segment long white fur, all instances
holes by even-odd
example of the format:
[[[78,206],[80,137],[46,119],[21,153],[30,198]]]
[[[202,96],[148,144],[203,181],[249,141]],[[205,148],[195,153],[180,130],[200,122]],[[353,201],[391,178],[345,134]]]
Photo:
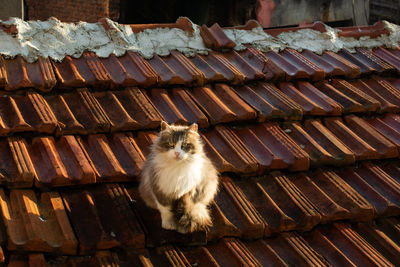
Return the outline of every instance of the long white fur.
[[[204,161],[201,153],[196,154],[189,160],[187,157],[186,152],[180,149],[181,142],[177,142],[177,147],[179,144],[179,150],[176,148],[165,153],[158,154],[154,159],[155,164],[154,168],[158,178],[155,182],[159,189],[164,193],[179,198],[197,186],[202,180],[202,170]],[[179,151],[181,159],[176,159],[174,152]]]

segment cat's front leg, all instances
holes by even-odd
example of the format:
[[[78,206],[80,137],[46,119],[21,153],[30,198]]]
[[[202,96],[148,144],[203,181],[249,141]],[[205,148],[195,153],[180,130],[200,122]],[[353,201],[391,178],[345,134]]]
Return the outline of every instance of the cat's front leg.
[[[169,207],[162,206],[161,204],[157,203],[158,209],[160,213],[162,222],[162,228],[166,229],[167,230],[174,230],[176,229],[176,225],[173,214],[170,209]]]

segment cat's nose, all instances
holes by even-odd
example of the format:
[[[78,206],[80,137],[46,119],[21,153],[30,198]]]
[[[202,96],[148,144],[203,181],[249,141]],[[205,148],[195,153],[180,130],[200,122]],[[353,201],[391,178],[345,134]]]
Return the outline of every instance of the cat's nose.
[[[175,156],[177,159],[180,155],[180,153],[176,151],[175,152]]]

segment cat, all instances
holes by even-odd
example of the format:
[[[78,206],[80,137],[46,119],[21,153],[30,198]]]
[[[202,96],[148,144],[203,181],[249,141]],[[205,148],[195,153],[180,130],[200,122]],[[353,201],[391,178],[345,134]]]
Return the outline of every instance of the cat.
[[[218,172],[208,157],[205,155],[201,138],[198,132],[198,125],[194,123],[189,126],[171,125],[162,120],[161,125],[161,130],[155,142],[151,147],[151,151],[147,157],[143,167],[139,187],[139,191],[142,198],[148,206],[159,211],[161,216],[162,228],[170,230],[176,230],[181,233],[189,233],[194,231],[207,229],[212,223],[209,213],[208,206],[215,196],[218,189]]]

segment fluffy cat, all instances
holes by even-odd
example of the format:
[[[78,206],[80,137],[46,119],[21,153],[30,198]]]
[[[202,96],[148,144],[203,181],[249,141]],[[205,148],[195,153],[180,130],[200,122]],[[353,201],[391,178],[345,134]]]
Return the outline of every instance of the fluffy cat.
[[[218,188],[218,172],[204,152],[197,124],[193,124],[189,126],[168,125],[164,120],[161,124],[161,131],[157,139],[154,143],[143,167],[139,190],[142,198],[149,207],[156,209],[161,213],[162,225],[163,229],[176,230],[182,233],[187,233],[206,228],[212,225],[212,223],[207,206],[213,200]]]

